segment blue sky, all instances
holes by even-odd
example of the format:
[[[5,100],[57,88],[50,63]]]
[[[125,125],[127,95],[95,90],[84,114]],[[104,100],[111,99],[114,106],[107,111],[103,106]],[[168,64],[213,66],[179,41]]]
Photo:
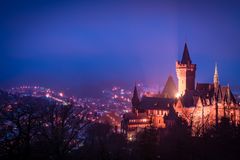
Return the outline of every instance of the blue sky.
[[[187,0],[175,1],[75,1],[68,0],[56,1],[39,0],[33,1],[13,1],[1,1],[0,14],[0,88],[6,88],[23,84],[40,85],[56,88],[69,89],[72,93],[82,95],[96,95],[102,88],[114,85],[131,86],[137,81],[144,82],[147,86],[163,85],[169,74],[175,76],[175,61],[181,58],[185,41],[187,42],[193,63],[197,63],[197,82],[211,82],[213,78],[214,64],[218,63],[221,84],[239,85],[240,79],[239,63],[240,55],[240,20],[240,4],[236,1],[196,1],[192,2]]]

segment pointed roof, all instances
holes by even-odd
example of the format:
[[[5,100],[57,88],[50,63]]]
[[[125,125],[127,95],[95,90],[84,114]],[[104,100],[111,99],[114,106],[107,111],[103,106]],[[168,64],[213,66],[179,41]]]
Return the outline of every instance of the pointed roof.
[[[177,88],[175,84],[172,76],[170,75],[168,78],[168,79],[162,92],[162,96],[166,98],[175,98],[175,97],[177,93]]]
[[[132,103],[135,103],[132,105],[137,105],[138,104],[140,100],[139,100],[137,88],[136,83],[135,85],[132,99]]]
[[[140,109],[146,110],[157,109],[167,110],[169,107],[167,106],[173,106],[175,101],[175,99],[171,98],[154,97],[149,97],[143,96],[140,103]]]
[[[136,83],[134,89],[133,97],[138,97],[138,93]]]
[[[227,86],[222,86],[221,89],[222,96],[224,99],[225,100],[229,103],[234,102],[232,103],[236,103],[236,100],[231,90],[229,85]]]
[[[183,54],[181,62],[183,64],[191,64],[192,63],[189,53],[188,48],[186,43],[185,42]]]

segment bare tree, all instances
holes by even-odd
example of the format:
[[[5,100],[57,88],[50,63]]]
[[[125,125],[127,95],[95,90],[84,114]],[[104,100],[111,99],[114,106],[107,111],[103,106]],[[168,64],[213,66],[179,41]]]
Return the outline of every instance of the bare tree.
[[[23,97],[25,98],[18,98],[14,103],[10,102],[11,103],[5,103],[1,108],[1,123],[0,127],[1,131],[1,140],[0,142],[2,155],[6,155],[8,157],[12,157],[16,156],[20,159],[25,159],[29,158],[31,152],[31,148],[30,146],[36,135],[38,131],[38,129],[40,125],[40,118],[39,114],[40,112],[41,104],[39,99],[32,98]]]
[[[68,153],[69,153],[80,146],[83,141],[83,137],[82,137],[84,130],[85,132],[85,128],[90,122],[85,120],[85,114],[81,108],[80,110],[76,108],[71,104],[69,105],[56,104],[53,104],[46,107],[45,111],[42,114],[42,126],[39,137],[41,141],[40,142],[47,145],[49,147],[46,147],[48,154],[51,158],[56,159],[64,159]]]
[[[83,140],[82,134],[85,128],[90,122],[85,120],[85,113],[82,107],[77,108],[71,104],[67,105],[59,104],[44,98],[24,97],[18,97],[16,96],[14,100],[6,101],[0,105],[0,158],[19,159],[45,158],[54,159],[62,159],[74,149],[79,147]]]

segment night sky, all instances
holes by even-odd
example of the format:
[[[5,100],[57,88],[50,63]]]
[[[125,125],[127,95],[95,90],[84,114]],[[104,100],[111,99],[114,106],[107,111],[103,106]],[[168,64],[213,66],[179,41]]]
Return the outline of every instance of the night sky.
[[[176,78],[175,67],[176,60],[181,58],[185,41],[187,42],[193,63],[197,63],[197,82],[212,82],[215,62],[218,63],[220,83],[225,84],[229,83],[233,86],[240,85],[240,73],[239,69],[240,51],[240,3],[227,0],[223,2],[215,1],[205,1],[193,2],[184,0],[178,1],[111,1],[103,1],[91,0],[85,1],[57,0],[53,1],[47,0],[18,0],[14,1],[10,0],[2,1],[0,3],[0,88],[7,88],[25,84],[34,85],[39,85],[58,89],[67,90],[72,94],[91,96],[97,95],[102,88],[118,85],[125,87],[133,86],[135,82],[143,82],[148,86],[163,85],[170,73]]]

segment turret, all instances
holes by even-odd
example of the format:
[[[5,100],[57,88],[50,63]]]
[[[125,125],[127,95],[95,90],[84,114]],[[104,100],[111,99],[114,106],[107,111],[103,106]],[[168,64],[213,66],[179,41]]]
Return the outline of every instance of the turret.
[[[135,85],[132,99],[132,112],[135,113],[139,106],[140,102],[138,95],[137,87],[135,83]]]

